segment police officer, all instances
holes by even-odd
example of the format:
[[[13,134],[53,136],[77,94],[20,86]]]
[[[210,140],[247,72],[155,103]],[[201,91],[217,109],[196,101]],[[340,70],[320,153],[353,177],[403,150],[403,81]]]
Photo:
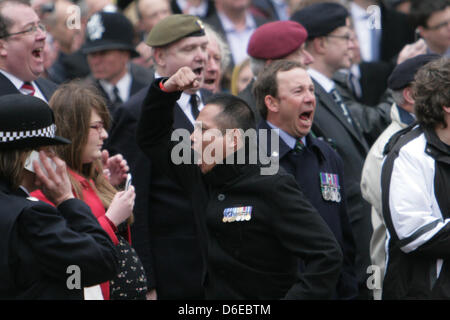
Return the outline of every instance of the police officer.
[[[41,164],[33,160],[31,149],[40,150],[47,146],[71,143],[66,139],[55,135],[55,126],[51,109],[40,98],[17,94],[0,96],[0,205],[1,209],[0,218],[0,299],[83,299],[83,287],[92,286],[113,278],[117,272],[116,251],[109,237],[100,226],[88,206],[82,201],[74,198],[64,162],[55,156],[50,156],[55,165],[55,170],[42,150],[39,156]],[[38,186],[57,207],[51,206],[28,195]],[[75,280],[71,289],[68,278],[71,274],[69,267],[79,270],[79,283]]]
[[[150,88],[143,106],[138,128],[138,143],[147,156],[158,164],[159,169],[174,177],[189,195],[193,205],[201,240],[207,243],[207,274],[204,282],[207,299],[327,299],[333,296],[342,261],[342,253],[332,233],[323,220],[300,191],[292,176],[284,172],[264,174],[261,166],[250,161],[253,152],[257,150],[252,141],[245,141],[241,131],[255,130],[253,113],[247,104],[237,97],[225,94],[213,96],[199,114],[195,131],[191,136],[194,151],[200,156],[195,164],[190,158],[178,165],[172,151],[181,146],[171,142],[174,106],[183,89],[199,87],[198,75],[187,67],[182,67],[170,78],[156,79]],[[298,257],[307,261],[302,277],[298,277]],[[188,138],[185,152],[191,153],[191,145]]]
[[[267,148],[268,155],[277,158],[282,167],[294,176],[302,191],[311,203],[320,214],[333,232],[340,245],[344,255],[344,265],[336,288],[335,299],[349,299],[356,298],[358,292],[355,271],[354,241],[347,212],[343,179],[343,161],[327,143],[313,137],[310,132],[316,106],[313,83],[306,71],[300,63],[284,60],[274,62],[260,74],[255,84],[254,91],[258,106],[264,119],[259,125],[259,130],[270,135],[272,129],[279,129],[279,150],[272,151],[271,138],[266,139],[267,144],[261,147]]]
[[[151,82],[151,72],[145,68],[130,62],[131,58],[140,56],[135,49],[133,41],[134,37],[134,32],[132,24],[123,14],[115,12],[106,12],[102,11],[96,13],[89,18],[86,28],[86,39],[81,51],[87,55],[87,60],[91,73],[87,79],[99,89],[107,100],[108,108],[112,115],[118,106],[125,102],[134,94]]]

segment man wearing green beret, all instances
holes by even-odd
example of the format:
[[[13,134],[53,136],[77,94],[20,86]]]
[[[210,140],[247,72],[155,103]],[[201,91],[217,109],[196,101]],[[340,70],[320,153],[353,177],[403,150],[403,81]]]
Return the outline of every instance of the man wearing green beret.
[[[201,281],[201,277],[204,266],[200,245],[204,245],[197,238],[192,207],[191,203],[177,183],[167,177],[155,168],[154,164],[142,153],[136,142],[136,129],[143,101],[150,86],[146,86],[118,109],[114,116],[114,121],[107,147],[112,154],[120,153],[127,159],[136,189],[135,222],[133,226],[133,244],[146,270],[150,293],[148,298],[167,299],[204,299],[204,293]],[[202,22],[196,16],[177,14],[165,18],[156,24],[148,35],[146,42],[152,48],[154,64],[154,78],[169,77],[184,65],[190,67],[195,73],[199,82],[203,81],[206,65],[208,41]],[[198,113],[203,107],[203,100],[208,93],[202,89],[198,90],[191,89],[183,92],[175,107],[174,129],[182,128],[193,132],[193,124]],[[150,83],[154,79],[148,79]]]

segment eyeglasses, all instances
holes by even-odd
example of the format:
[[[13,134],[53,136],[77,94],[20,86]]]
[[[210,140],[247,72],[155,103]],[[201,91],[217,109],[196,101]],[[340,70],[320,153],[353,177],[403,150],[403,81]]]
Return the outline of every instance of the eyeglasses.
[[[328,35],[325,37],[330,37],[334,38],[343,39],[347,41],[354,41],[355,39],[353,35],[349,34],[344,34],[346,35]]]
[[[440,23],[435,26],[426,28],[426,29],[431,30],[436,30],[440,29],[444,27],[447,27],[450,23],[450,19],[446,21]]]
[[[22,31],[7,34],[1,37],[1,38],[5,38],[16,35],[23,34],[34,34],[38,29],[43,32],[45,33],[46,32],[46,28],[44,24],[40,23],[35,24],[31,25],[28,28]]]
[[[98,123],[91,124],[90,127],[91,129],[95,129],[100,135],[103,131],[103,129],[105,129],[103,122],[96,122]]]

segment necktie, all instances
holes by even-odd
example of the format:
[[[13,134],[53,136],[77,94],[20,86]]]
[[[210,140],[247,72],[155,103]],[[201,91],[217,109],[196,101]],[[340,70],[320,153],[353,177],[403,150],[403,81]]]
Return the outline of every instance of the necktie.
[[[361,85],[360,87],[359,81],[355,75],[354,75],[350,70],[348,80],[349,86],[351,89],[356,98],[361,98],[362,94],[361,89]]]
[[[196,94],[192,94],[189,101],[191,106],[191,112],[195,120],[197,118],[199,114],[198,103],[198,98]]]
[[[121,98],[120,97],[118,89],[116,86],[114,86],[113,91],[114,99],[113,103],[116,104],[121,104],[123,102]]]
[[[23,94],[28,95],[34,96],[35,90],[33,86],[30,82],[24,82],[22,86],[21,85],[21,90]]]
[[[305,146],[302,140],[302,138],[298,138],[296,141],[295,148],[294,146],[294,151],[297,153],[299,153],[304,150]]]
[[[353,122],[349,112],[344,102],[343,101],[341,96],[335,88],[333,88],[331,92],[331,96],[332,95],[334,100],[336,103],[341,109],[343,114],[346,118],[349,123],[349,124],[353,125]]]

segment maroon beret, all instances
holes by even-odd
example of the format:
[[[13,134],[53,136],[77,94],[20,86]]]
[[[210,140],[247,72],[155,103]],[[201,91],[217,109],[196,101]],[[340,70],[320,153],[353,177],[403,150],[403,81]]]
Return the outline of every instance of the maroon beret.
[[[257,28],[252,35],[249,41],[247,52],[251,57],[258,59],[280,59],[290,54],[299,48],[304,43],[308,36],[305,28],[299,23],[292,21],[276,21],[267,23]]]

